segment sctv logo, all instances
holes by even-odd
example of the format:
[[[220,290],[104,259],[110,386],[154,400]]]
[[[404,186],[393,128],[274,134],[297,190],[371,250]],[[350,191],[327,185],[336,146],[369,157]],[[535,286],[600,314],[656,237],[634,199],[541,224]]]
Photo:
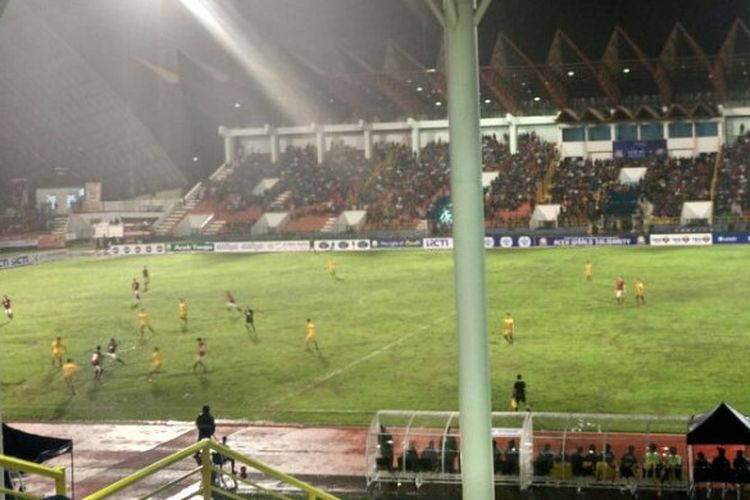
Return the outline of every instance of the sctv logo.
[[[423,240],[423,247],[430,249],[448,249],[453,248],[453,238],[427,238]]]

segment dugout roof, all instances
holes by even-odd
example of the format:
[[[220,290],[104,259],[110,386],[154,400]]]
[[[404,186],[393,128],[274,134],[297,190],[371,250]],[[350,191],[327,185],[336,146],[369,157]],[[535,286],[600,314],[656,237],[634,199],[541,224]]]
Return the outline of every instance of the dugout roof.
[[[724,402],[721,402],[718,406],[707,412],[693,417],[688,424],[687,443],[692,445],[699,444],[750,444],[750,422],[747,417]]]

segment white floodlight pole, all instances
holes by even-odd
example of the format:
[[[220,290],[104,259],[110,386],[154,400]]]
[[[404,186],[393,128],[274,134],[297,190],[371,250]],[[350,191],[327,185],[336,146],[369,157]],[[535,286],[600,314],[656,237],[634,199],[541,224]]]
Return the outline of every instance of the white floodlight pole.
[[[461,434],[461,466],[463,499],[494,500],[494,476],[491,440],[491,397],[486,308],[483,194],[481,180],[481,150],[479,96],[479,77],[477,43],[477,26],[492,0],[483,0],[475,9],[475,0],[443,0],[442,9],[437,0],[425,0],[443,27],[446,52],[446,74],[450,145],[451,189],[454,211],[453,235],[454,239],[454,272],[458,337],[459,375],[459,399]]]

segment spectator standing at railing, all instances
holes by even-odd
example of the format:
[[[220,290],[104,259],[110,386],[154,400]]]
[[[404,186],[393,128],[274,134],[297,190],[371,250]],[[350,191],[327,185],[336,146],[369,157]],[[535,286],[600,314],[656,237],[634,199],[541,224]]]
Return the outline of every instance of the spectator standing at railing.
[[[210,412],[210,408],[208,405],[204,405],[201,412],[195,422],[198,432],[198,441],[205,439],[210,439],[215,433],[216,427],[214,418]]]

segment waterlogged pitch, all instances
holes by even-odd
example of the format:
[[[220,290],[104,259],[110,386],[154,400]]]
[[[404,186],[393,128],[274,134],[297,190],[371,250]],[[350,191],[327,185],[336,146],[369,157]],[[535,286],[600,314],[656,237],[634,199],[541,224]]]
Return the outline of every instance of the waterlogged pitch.
[[[207,402],[218,417],[291,422],[366,423],[377,409],[457,410],[457,368],[452,253],[407,251],[364,253],[261,255],[181,255],[110,259],[82,259],[0,271],[0,291],[14,299],[14,320],[0,322],[3,413],[7,419],[190,419]],[[529,405],[538,411],[563,411],[694,414],[724,399],[742,409],[750,409],[750,397],[743,383],[750,337],[750,246],[684,249],[622,248],[493,251],[487,254],[488,322],[494,410],[507,410],[514,375],[521,372],[527,382]],[[152,284],[141,300],[155,331],[140,340],[130,283],[148,265]],[[51,365],[50,342],[61,336],[68,356],[76,361],[75,396],[66,389],[61,370]],[[105,358],[103,379],[94,382],[90,356],[97,344],[104,348],[111,337],[118,339],[124,366]],[[225,290],[231,290],[240,306],[253,306],[257,336],[247,332],[243,315],[225,308]],[[192,372],[198,336],[207,339],[206,374]],[[516,323],[516,343],[510,347],[502,338],[502,316],[511,311]],[[306,318],[316,322],[320,353],[305,351]],[[614,280],[621,274],[628,287],[624,306],[614,305]],[[164,352],[163,366],[150,382],[147,377],[155,345]],[[646,282],[646,305],[637,306],[632,294],[636,276]],[[189,327],[183,330],[176,305],[181,297],[188,303]],[[329,256],[336,260],[338,280],[333,280],[326,269]],[[593,281],[584,280],[584,261],[593,262]]]

